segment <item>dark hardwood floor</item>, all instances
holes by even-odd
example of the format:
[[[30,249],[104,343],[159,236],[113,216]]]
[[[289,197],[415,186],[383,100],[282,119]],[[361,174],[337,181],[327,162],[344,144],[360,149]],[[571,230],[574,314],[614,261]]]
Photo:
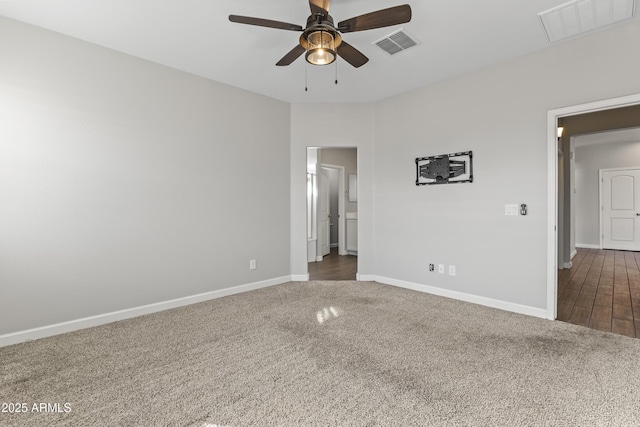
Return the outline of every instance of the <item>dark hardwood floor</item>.
[[[338,254],[337,248],[332,248],[330,254],[324,257],[322,262],[312,262],[308,264],[309,280],[356,280],[357,266],[357,256],[349,255],[342,256]]]
[[[633,337],[640,338],[640,253],[636,252],[592,249],[578,249],[573,261],[571,269],[558,270],[558,319],[591,328]]]

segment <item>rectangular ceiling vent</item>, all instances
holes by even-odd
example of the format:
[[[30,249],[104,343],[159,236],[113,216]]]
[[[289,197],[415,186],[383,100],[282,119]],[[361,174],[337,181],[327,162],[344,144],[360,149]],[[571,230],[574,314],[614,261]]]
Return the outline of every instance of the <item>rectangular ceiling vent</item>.
[[[396,54],[414,46],[418,44],[417,40],[408,35],[403,29],[401,29],[373,43],[389,54],[392,55]]]
[[[634,16],[635,8],[635,0],[574,0],[538,14],[546,32],[548,39],[552,42],[572,37],[628,19]]]

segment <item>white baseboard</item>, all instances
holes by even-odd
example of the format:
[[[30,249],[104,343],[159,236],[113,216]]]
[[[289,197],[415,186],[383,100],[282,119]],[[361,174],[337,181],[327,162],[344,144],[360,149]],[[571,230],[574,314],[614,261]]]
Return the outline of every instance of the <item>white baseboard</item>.
[[[166,310],[231,295],[276,285],[292,281],[309,281],[309,274],[281,277],[223,289],[171,300],[69,321],[8,334],[0,335],[0,347],[11,345],[65,333]],[[518,313],[541,318],[547,318],[547,310],[449,290],[405,281],[372,275],[365,275],[357,274],[357,281],[374,281],[385,284],[418,291]]]
[[[393,279],[383,277],[375,276],[375,281],[381,283],[422,292],[454,299],[508,311],[540,318],[547,318],[547,313],[546,309],[532,307],[493,299],[441,288]]]
[[[577,250],[575,250],[571,253],[570,257],[571,261],[577,254]]]
[[[600,249],[600,245],[586,244],[582,244],[576,243],[576,248],[595,249]]]
[[[290,275],[281,277],[223,289],[152,304],[145,305],[117,311],[45,326],[3,335],[0,335],[0,347],[6,346],[65,333],[144,315],[214,299],[293,281]]]

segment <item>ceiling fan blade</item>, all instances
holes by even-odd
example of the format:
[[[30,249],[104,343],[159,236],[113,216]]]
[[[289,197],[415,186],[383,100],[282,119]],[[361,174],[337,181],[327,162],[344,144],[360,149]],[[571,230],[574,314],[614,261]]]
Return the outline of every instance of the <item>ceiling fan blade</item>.
[[[298,58],[301,54],[305,52],[305,48],[299,44],[295,47],[276,63],[277,66],[285,66],[289,65]]]
[[[367,63],[369,59],[363,54],[358,50],[351,45],[347,43],[343,40],[341,44],[337,47],[337,54],[354,67],[357,68]]]
[[[327,15],[329,12],[330,0],[309,0],[309,3],[312,14],[318,14]]]
[[[410,6],[406,4],[405,5],[397,6],[373,12],[355,17],[338,23],[338,30],[343,33],[368,30],[410,22],[412,14]]]
[[[229,19],[231,22],[272,28],[295,31],[303,31],[303,28],[299,25],[278,21],[243,16],[233,15],[229,15]]]

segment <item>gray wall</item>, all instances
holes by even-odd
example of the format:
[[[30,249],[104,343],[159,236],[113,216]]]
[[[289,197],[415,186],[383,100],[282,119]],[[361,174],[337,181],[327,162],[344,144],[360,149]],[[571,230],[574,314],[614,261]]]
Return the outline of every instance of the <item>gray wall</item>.
[[[542,51],[373,104],[288,105],[35,28],[0,18],[0,222],[0,334],[285,275],[300,279],[306,274],[306,146],[359,147],[359,278],[385,277],[543,309],[546,303],[546,114],[552,109],[640,92],[640,22],[637,18],[613,28],[554,45]],[[415,187],[415,157],[473,149],[475,183],[425,187]],[[307,132],[309,114],[333,125],[331,140]],[[504,217],[504,203],[529,203],[529,216]],[[457,265],[456,277],[427,272],[428,262]],[[259,269],[248,271],[248,259],[257,259]]]
[[[21,330],[289,275],[290,243],[289,175],[290,105],[37,28],[0,18],[0,257],[0,335]],[[258,270],[249,271],[249,259],[258,260]]]
[[[598,178],[600,169],[631,167],[640,167],[640,142],[627,142],[609,143],[580,146],[580,136],[574,138],[576,142],[576,184],[576,213],[575,217],[576,241],[577,246],[600,246],[599,229],[599,187]]]
[[[640,56],[632,54],[640,49],[640,20],[634,19],[617,27],[551,46],[547,49],[386,100],[376,105],[374,161],[374,230],[376,275],[541,309],[546,308],[547,184],[547,112],[553,109],[631,94],[640,93]],[[473,149],[475,182],[467,184],[416,187],[414,159],[418,157]],[[452,264],[458,268],[456,277],[428,272],[428,262]],[[528,203],[528,216],[504,216],[505,203]]]

